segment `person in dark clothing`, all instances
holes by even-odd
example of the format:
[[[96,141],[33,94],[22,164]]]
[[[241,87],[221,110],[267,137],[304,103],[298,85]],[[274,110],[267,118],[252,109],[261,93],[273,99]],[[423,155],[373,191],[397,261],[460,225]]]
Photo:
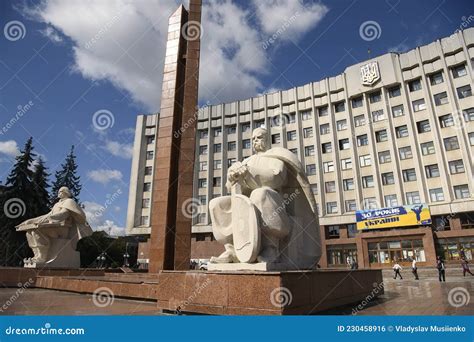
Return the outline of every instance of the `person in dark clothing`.
[[[403,279],[401,273],[399,272],[403,269],[402,268],[398,263],[395,263],[393,267],[394,273],[394,279],[396,279],[398,275],[399,277],[400,275],[400,279]]]
[[[352,258],[351,269],[353,270],[357,270],[358,268],[358,264],[355,258]]]
[[[418,274],[417,272],[417,268],[416,264],[417,262],[413,257],[412,260],[412,272],[415,277],[415,280],[419,280]]]
[[[439,275],[439,279],[440,283],[441,281],[445,282],[445,266],[444,262],[439,255],[437,258],[437,267]]]
[[[463,276],[466,276],[466,273],[468,273],[474,276],[474,274],[470,271],[467,259],[465,257],[461,259],[461,263],[463,271]]]

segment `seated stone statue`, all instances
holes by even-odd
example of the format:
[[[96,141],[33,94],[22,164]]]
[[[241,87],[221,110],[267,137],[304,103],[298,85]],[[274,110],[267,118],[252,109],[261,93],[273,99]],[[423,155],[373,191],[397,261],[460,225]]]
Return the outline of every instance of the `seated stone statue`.
[[[50,212],[44,215],[34,218],[25,221],[16,227],[17,231],[26,231],[26,236],[28,243],[34,254],[33,258],[28,258],[24,259],[24,267],[37,267],[41,266],[54,267],[63,267],[76,268],[80,266],[80,256],[76,249],[77,242],[82,238],[92,234],[92,230],[86,220],[86,215],[80,206],[72,199],[72,195],[67,187],[60,187],[58,194],[59,201],[55,204]]]
[[[321,254],[320,234],[315,200],[302,165],[292,152],[281,147],[267,149],[268,135],[266,129],[258,128],[253,131],[252,141],[255,154],[241,162],[234,163],[228,170],[226,186],[231,195],[212,199],[209,204],[213,233],[217,241],[224,244],[225,250],[220,256],[211,258],[209,270],[242,269],[269,270],[274,269],[306,269],[315,268]]]

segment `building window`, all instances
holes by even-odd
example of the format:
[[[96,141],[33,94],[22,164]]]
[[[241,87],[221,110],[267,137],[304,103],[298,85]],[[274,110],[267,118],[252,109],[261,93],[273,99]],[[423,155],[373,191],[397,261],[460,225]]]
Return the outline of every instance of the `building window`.
[[[352,169],[352,160],[351,158],[347,158],[345,159],[341,159],[341,169],[344,170]]]
[[[334,172],[334,163],[332,161],[328,161],[323,163],[323,167],[324,173],[327,173]]]
[[[140,226],[149,226],[149,216],[141,216],[140,219]]]
[[[430,125],[429,120],[423,120],[416,123],[417,127],[417,130],[419,134],[429,132],[431,131],[431,129]]]
[[[146,166],[144,172],[144,174],[145,176],[152,175],[152,167],[150,166]]]
[[[438,164],[432,164],[430,165],[426,165],[425,168],[425,173],[427,178],[436,178],[440,176],[440,174]]]
[[[254,121],[254,128],[258,128],[263,127],[264,129],[265,125],[265,120],[258,120]]]
[[[354,182],[353,178],[349,178],[347,179],[343,179],[343,187],[344,191],[354,190]]]
[[[221,143],[217,143],[219,144],[214,144],[214,153],[220,153],[222,151],[222,147]]]
[[[465,199],[470,197],[470,195],[469,188],[467,184],[463,184],[465,185],[458,185],[453,187],[456,199]]]
[[[310,188],[311,187],[312,194],[315,196],[318,194],[318,185],[316,184],[311,184]]]
[[[200,204],[201,205],[205,205],[207,204],[207,200],[206,195],[200,195],[198,196],[198,200]]]
[[[199,154],[202,155],[207,155],[208,153],[208,146],[206,145],[202,145],[204,146],[200,146],[199,149]]]
[[[306,157],[310,156],[314,156],[315,152],[315,150],[314,145],[310,145],[312,146],[307,146],[304,148],[305,154]]]
[[[325,182],[325,192],[328,193],[332,193],[336,192],[336,188],[335,181],[328,181],[330,182]]]
[[[207,139],[208,137],[208,130],[199,130],[199,133],[200,139]]]
[[[455,124],[454,121],[452,114],[446,114],[448,115],[443,115],[439,117],[438,118],[441,128],[444,128],[452,126]]]
[[[407,146],[399,148],[399,155],[401,160],[410,159],[413,157],[411,148],[410,146]]]
[[[457,78],[462,77],[467,75],[467,72],[465,64],[463,64],[452,68],[452,72],[453,78]]]
[[[222,128],[220,127],[216,128],[214,128],[213,131],[213,136],[216,137],[220,137],[222,134]]]
[[[291,148],[288,150],[296,155],[298,155],[298,149],[296,148]]]
[[[451,137],[445,138],[443,139],[445,150],[448,151],[459,149],[459,145],[458,140],[456,136]]]
[[[384,196],[384,200],[386,208],[387,207],[393,207],[398,206],[398,204],[397,195],[393,194],[389,195]]]
[[[378,207],[378,203],[375,197],[367,197],[369,198],[364,198],[363,201],[362,206],[363,204],[363,209],[366,210],[377,209]]]
[[[418,191],[415,191],[411,192],[407,192],[406,195],[406,200],[408,205],[416,204],[420,204],[421,202],[420,196]]]
[[[207,171],[208,167],[206,166],[208,166],[207,161],[201,161],[203,162],[199,162],[199,171]]]
[[[320,117],[327,116],[328,114],[328,106],[323,106],[325,107],[319,107],[318,110],[318,116]]]
[[[362,115],[355,116],[354,119],[354,125],[357,127],[365,125],[366,121],[365,119],[365,115],[362,114]]]
[[[356,200],[346,200],[345,203],[345,211],[348,212],[353,212],[357,210]]]
[[[199,213],[197,216],[197,220],[196,218],[197,224],[203,224],[207,223],[206,220],[206,214],[204,213]]]
[[[463,110],[463,116],[465,121],[468,122],[474,121],[474,108],[468,108],[470,109]]]
[[[405,125],[401,126],[399,126],[395,128],[397,138],[401,138],[406,137],[409,135],[407,126]]]
[[[399,105],[391,108],[392,112],[392,116],[395,117],[399,117],[404,115],[404,109],[403,105]]]
[[[307,110],[309,111],[304,111],[300,112],[302,120],[303,121],[304,121],[308,120],[312,118],[312,115],[311,110]]]
[[[452,260],[452,261],[461,259],[461,255],[460,250],[464,251],[464,254],[467,260],[472,260],[474,253],[474,238],[470,237],[455,238],[451,237],[447,239],[437,239],[436,248],[436,254],[442,256],[444,260]],[[442,223],[442,227],[444,228],[444,223]],[[445,222],[446,220],[442,221]]]
[[[235,151],[236,149],[236,142],[234,141],[232,142],[228,142],[228,151]],[[220,152],[220,151],[221,150],[217,151]],[[219,143],[218,145],[220,145]]]
[[[333,214],[338,212],[337,206],[337,202],[327,202],[326,205],[326,210],[328,214]]]
[[[384,111],[382,110],[377,110],[372,112],[372,120],[373,122],[377,122],[385,119]]]
[[[233,134],[237,133],[236,132],[236,126],[234,125],[230,125],[232,126],[227,126],[227,133],[228,135]]]
[[[393,87],[388,90],[389,94],[389,97],[392,98],[397,97],[401,95],[401,90],[400,86],[397,86]]]
[[[410,92],[414,92],[422,89],[421,81],[422,80],[418,79],[416,80],[415,80],[408,82],[408,87]]]
[[[340,139],[339,142],[339,150],[346,150],[350,148],[350,146],[349,139],[347,138],[343,139]]]
[[[390,264],[394,262],[410,262],[412,258],[420,262],[426,262],[425,252],[423,246],[422,240],[412,240],[405,239],[396,241],[370,242],[368,244],[368,255],[370,264]]]
[[[435,149],[434,144],[431,140],[430,142],[428,142],[420,144],[421,149],[424,156],[433,154],[435,153]]]
[[[363,106],[363,98],[364,97],[360,96],[356,98],[353,98],[351,102],[352,102],[352,108],[358,108]]]
[[[359,156],[359,159],[360,167],[364,167],[372,165],[371,164],[371,156],[369,155],[361,155],[363,156]]]
[[[308,176],[313,175],[317,174],[316,173],[316,165],[314,164],[309,164],[307,165],[306,166],[306,173]]]
[[[218,170],[222,169],[222,161],[220,160],[214,160],[214,170]]]
[[[332,145],[329,141],[328,143],[324,143],[321,145],[322,149],[322,153],[324,154],[332,152]]]
[[[154,155],[154,152],[152,151],[147,151],[146,154],[146,160],[152,160]]]
[[[343,112],[345,109],[345,103],[343,100],[342,102],[336,103],[334,105],[334,109],[336,113]]]
[[[471,146],[474,146],[474,132],[470,132],[468,135],[469,137],[469,141]]]
[[[464,165],[462,160],[460,159],[458,160],[454,160],[449,162],[449,166],[450,172],[451,174],[455,174],[464,173],[465,171]]]
[[[337,131],[342,131],[347,129],[347,120],[345,119],[341,120],[340,120],[336,122]]]
[[[448,97],[446,92],[441,92],[443,93],[435,94],[434,97],[434,101],[436,106],[439,106],[444,104],[448,104],[449,102]]]
[[[327,245],[327,258],[328,264],[332,267],[343,267],[341,266],[349,267],[353,260],[357,262],[357,250],[356,245],[353,244],[349,245],[346,244],[342,245]]]
[[[250,131],[250,123],[242,123],[241,125],[241,129],[243,133]]]
[[[416,172],[414,168],[410,168],[412,169],[408,169],[402,170],[402,173],[404,182],[407,182],[416,181]]]
[[[236,164],[237,159],[235,158],[228,158],[227,163],[228,165],[227,166],[229,167],[233,165],[235,162]]]
[[[280,142],[280,134],[274,134],[271,136],[272,142],[272,144],[279,144]]]
[[[312,127],[308,127],[303,129],[303,137],[306,138],[312,138],[313,136],[313,129]]]
[[[221,185],[221,177],[214,177],[213,180],[213,187],[220,187]]]
[[[371,104],[374,103],[380,102],[382,97],[381,96],[381,91],[376,92],[369,95],[369,101]]]
[[[426,109],[426,104],[424,99],[420,99],[412,102],[413,111],[416,112]]]
[[[153,144],[155,140],[155,136],[153,135],[149,135],[151,136],[146,136],[147,144]]]
[[[465,85],[467,86],[464,86],[457,88],[457,95],[459,99],[463,99],[472,96],[472,92],[471,87],[470,85]]]
[[[145,184],[144,182],[143,188],[143,192],[147,192],[151,191],[151,184],[150,182],[146,182]]]
[[[251,143],[250,139],[245,139],[242,141],[243,149],[251,149]]]
[[[390,185],[395,183],[394,176],[393,172],[386,172],[388,173],[383,173],[381,174],[382,182],[383,185]]]
[[[443,83],[443,77],[442,72],[438,72],[438,73],[433,74],[429,76],[430,80],[430,84],[433,85],[431,86]]]
[[[207,188],[207,179],[203,178],[200,178],[198,181],[198,187],[201,188]]]
[[[387,130],[386,132],[385,128],[384,130],[376,131],[375,133],[376,141],[379,142],[383,142],[388,140]]]
[[[290,131],[288,132],[287,133],[287,140],[290,141],[295,141],[296,139],[296,131]]]
[[[367,134],[365,134],[357,136],[357,144],[359,147],[368,145],[368,138]]]
[[[380,164],[388,163],[391,162],[391,156],[390,151],[386,150],[387,151],[382,151],[378,153],[379,161]]]
[[[373,176],[363,176],[362,179],[362,184],[363,188],[370,188],[374,187],[374,180]]]
[[[328,123],[320,125],[320,134],[322,135],[329,134],[330,132],[330,127]]]
[[[296,113],[289,113],[291,114],[287,114],[286,116],[288,120],[288,123],[291,124],[296,123]]]
[[[150,198],[144,198],[146,199],[142,199],[142,208],[150,208]]]
[[[436,188],[434,189],[430,189],[429,192],[431,202],[438,202],[446,200],[444,198],[443,188]]]

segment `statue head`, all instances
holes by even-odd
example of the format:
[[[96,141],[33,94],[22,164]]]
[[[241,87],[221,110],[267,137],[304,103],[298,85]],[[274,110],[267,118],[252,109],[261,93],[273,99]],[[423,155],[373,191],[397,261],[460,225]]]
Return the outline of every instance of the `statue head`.
[[[259,152],[264,152],[268,149],[267,146],[267,141],[268,133],[266,129],[264,128],[259,127],[254,130],[252,134],[252,142],[254,150],[258,153]]]
[[[70,191],[67,187],[64,186],[60,188],[58,192],[58,198],[62,199],[67,198],[71,198],[72,196],[71,192]]]

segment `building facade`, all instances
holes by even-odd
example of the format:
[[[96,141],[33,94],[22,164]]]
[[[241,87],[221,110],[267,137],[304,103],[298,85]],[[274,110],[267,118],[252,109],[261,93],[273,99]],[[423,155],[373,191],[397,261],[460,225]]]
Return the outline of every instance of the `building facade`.
[[[472,95],[474,58],[474,27],[401,54],[389,53],[349,67],[342,74],[298,87],[239,101],[205,107],[199,110],[194,183],[192,257],[207,258],[220,252],[221,248],[213,239],[208,210],[209,199],[227,194],[225,186],[227,169],[234,162],[252,155],[251,140],[252,129],[265,126],[270,133],[272,146],[287,147],[297,155],[305,167],[318,206],[323,253],[320,263],[321,267],[345,267],[349,260],[356,259],[360,267],[389,267],[394,260],[408,263],[411,258],[417,259],[420,265],[433,265],[437,254],[455,263],[462,252],[471,260],[474,253],[474,99]],[[159,120],[158,115],[138,116],[132,170],[127,227],[127,234],[149,234],[149,224],[154,151],[154,137]],[[356,210],[387,208],[421,203],[428,204],[433,224],[385,229],[356,229]]]

